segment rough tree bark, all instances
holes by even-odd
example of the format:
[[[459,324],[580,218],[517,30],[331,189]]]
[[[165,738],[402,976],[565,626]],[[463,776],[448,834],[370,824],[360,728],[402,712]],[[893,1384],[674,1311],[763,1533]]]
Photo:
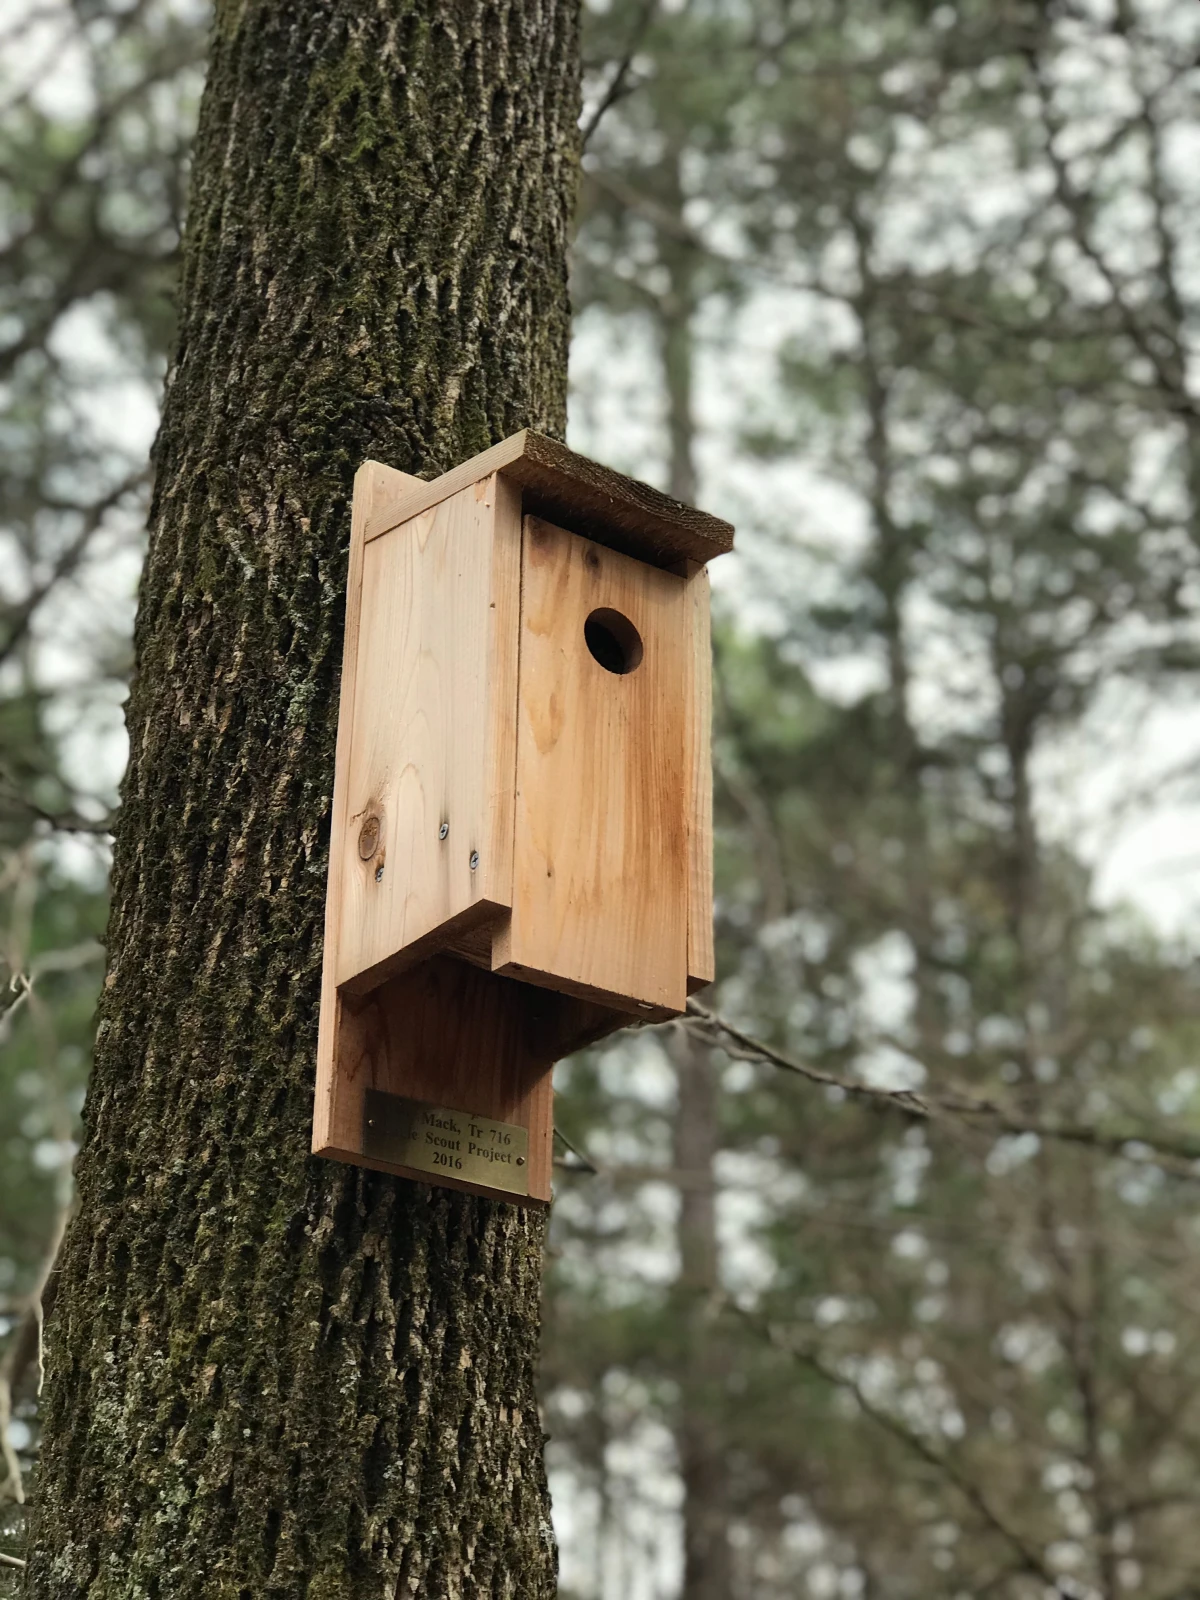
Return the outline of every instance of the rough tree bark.
[[[195,159],[175,360],[168,380],[128,718],[132,752],[116,839],[108,972],[78,1175],[80,1207],[58,1268],[27,1594],[34,1597],[135,1597],[550,1596],[555,1566],[534,1387],[543,1216],[307,1157],[351,474],[366,455],[430,476],[527,424],[562,433],[568,322],[564,261],[577,158],[578,0],[219,0]]]

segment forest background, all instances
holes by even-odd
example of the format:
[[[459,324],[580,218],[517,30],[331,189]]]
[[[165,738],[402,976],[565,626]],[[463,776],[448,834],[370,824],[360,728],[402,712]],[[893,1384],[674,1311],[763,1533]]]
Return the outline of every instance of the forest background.
[[[1200,298],[1200,10],[1192,0],[614,0],[586,8],[584,154],[573,276],[572,445],[736,521],[740,553],[715,567],[718,982],[686,1025],[632,1032],[557,1071],[560,1143],[542,1384],[566,1600],[1037,1596],[1178,1599],[1200,1595],[1200,1189],[1197,780],[1200,775],[1200,377],[1195,358]],[[187,0],[12,0],[0,23],[0,862],[0,1552],[20,1554],[25,1497],[37,1491],[37,1293],[66,1210],[102,960],[106,825],[123,765],[122,701],[192,124],[202,82],[207,14]]]

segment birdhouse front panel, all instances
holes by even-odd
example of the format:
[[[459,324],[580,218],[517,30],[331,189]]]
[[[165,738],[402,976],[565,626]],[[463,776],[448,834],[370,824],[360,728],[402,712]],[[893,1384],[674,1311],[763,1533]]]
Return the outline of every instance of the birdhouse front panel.
[[[713,981],[715,974],[713,919],[713,842],[711,730],[712,718],[712,659],[709,578],[704,566],[687,561],[687,599],[690,615],[686,702],[688,767],[688,925],[687,988],[689,994]]]
[[[494,934],[493,965],[497,971],[644,1013],[677,1014],[686,1004],[688,901],[688,722],[686,700],[692,614],[686,580],[535,517],[524,518],[517,712],[516,795],[512,912]]]

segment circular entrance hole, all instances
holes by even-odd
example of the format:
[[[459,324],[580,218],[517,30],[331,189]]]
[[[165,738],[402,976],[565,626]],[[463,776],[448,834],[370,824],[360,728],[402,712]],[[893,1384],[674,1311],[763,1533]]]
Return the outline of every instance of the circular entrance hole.
[[[643,659],[643,642],[634,624],[620,612],[610,608],[602,608],[593,611],[586,619],[584,627],[585,642],[592,656],[603,669],[614,674],[623,675],[633,672]]]

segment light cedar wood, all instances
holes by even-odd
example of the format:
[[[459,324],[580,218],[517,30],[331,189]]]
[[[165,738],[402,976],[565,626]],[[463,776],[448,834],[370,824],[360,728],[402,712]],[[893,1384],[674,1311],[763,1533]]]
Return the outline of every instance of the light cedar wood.
[[[515,737],[512,712],[516,691],[520,569],[520,508],[515,490],[492,474],[367,544],[362,555],[358,635],[371,643],[357,658],[353,695],[349,747],[335,787],[346,790],[346,809],[330,845],[340,858],[336,983],[343,993],[366,993],[387,975],[445,945],[448,934],[501,915],[511,903]]]
[[[630,1021],[671,1016],[712,973],[711,683],[707,577],[699,560],[729,547],[732,529],[527,432],[430,484],[368,461],[355,481],[329,875],[313,1151],[430,1182],[431,1175],[363,1157],[363,1092],[370,1087],[520,1124],[530,1135],[530,1199],[550,1198],[553,1062]],[[645,644],[643,663],[628,675],[608,674],[587,652],[582,623],[601,606],[630,617]],[[575,533],[521,513],[531,507],[560,509]],[[504,1192],[439,1175],[436,1182],[486,1195]]]
[[[689,994],[713,981],[715,974],[713,923],[712,725],[712,665],[709,579],[705,568],[689,563],[686,570],[690,618],[686,700],[689,781],[688,840],[687,986]]]
[[[365,528],[371,513],[378,515],[389,496],[393,497],[409,476],[369,460],[358,469],[354,480],[344,636],[331,829],[331,841],[341,840],[346,832],[348,805],[347,783],[359,641]],[[340,936],[342,907],[342,853],[331,845],[326,899],[313,1139],[313,1150],[319,1152],[328,1142],[334,1115],[334,1099],[338,1089],[336,1063],[341,1004],[337,988],[336,962]]]
[[[671,567],[686,559],[702,563],[733,548],[733,528],[729,523],[677,501],[655,489],[576,454],[560,442],[525,429],[428,483],[423,481],[371,509],[364,527],[368,542],[384,534],[401,521],[416,516],[483,477],[499,472],[522,491],[524,510],[561,523],[598,542],[658,566]]]
[[[470,1114],[482,1114],[529,1130],[529,1199],[550,1200],[553,1126],[552,1065],[556,1060],[628,1021],[624,1016],[559,993],[531,989],[446,956],[438,956],[390,979],[364,998],[343,997],[339,1022],[337,1090],[317,1153],[430,1183],[429,1172],[363,1157],[364,1090],[377,1089]],[[438,1173],[435,1182],[475,1193],[515,1196]]]
[[[516,828],[511,917],[494,934],[493,965],[500,972],[655,1018],[682,1012],[686,1002],[689,877],[688,810],[694,790],[685,702],[694,648],[692,603],[687,580],[612,551],[537,518],[524,518],[518,707]],[[622,675],[605,670],[586,648],[583,626],[591,611],[612,608],[634,623],[645,651],[637,669]]]

